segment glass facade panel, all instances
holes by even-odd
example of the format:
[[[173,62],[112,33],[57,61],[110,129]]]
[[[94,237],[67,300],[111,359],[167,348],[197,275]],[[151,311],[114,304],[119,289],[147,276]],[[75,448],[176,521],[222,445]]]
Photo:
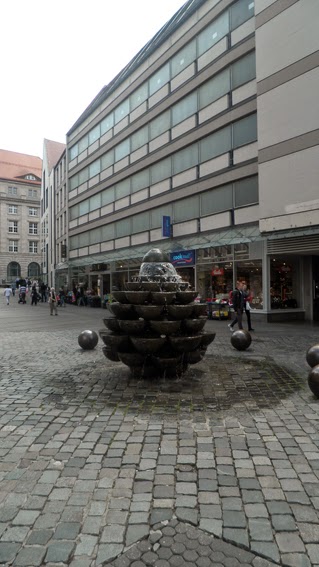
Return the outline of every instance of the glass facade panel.
[[[231,67],[232,89],[234,89],[249,81],[253,80],[256,76],[256,68],[255,51],[248,54],[244,57],[240,59],[235,63]]]
[[[84,232],[86,233],[79,234],[78,237],[78,244],[79,248],[90,245],[89,244],[89,232]]]
[[[300,267],[300,258],[293,256],[276,256],[271,258],[270,259],[270,301],[271,309],[281,309],[301,307],[300,300],[301,296]]]
[[[109,187],[111,188],[106,189],[103,191],[101,196],[102,198],[102,206],[106,205],[110,203],[114,202],[115,198],[115,192],[114,187]]]
[[[233,198],[232,194],[233,192],[232,185],[230,184],[210,190],[200,195],[201,216],[203,216],[217,213],[222,211],[229,210],[233,208]]]
[[[119,238],[130,235],[132,231],[131,230],[131,218],[127,218],[129,219],[124,219],[116,222],[115,225],[115,238]]]
[[[200,56],[209,49],[223,37],[229,32],[229,13],[230,12],[226,11],[215,20],[206,28],[199,34],[197,39],[198,43],[198,55]]]
[[[126,99],[115,109],[114,114],[114,118],[115,124],[119,123],[123,118],[129,114],[129,99]]]
[[[182,99],[179,103],[175,104],[172,108],[172,126],[174,126],[197,112],[197,92],[195,92]]]
[[[152,76],[149,80],[149,92],[150,96],[152,95],[165,85],[170,79],[170,72],[169,63],[167,63]]]
[[[226,127],[214,133],[200,141],[200,162],[202,163],[215,157],[223,154],[231,150],[231,126]]]
[[[144,145],[148,142],[148,126],[143,126],[145,127],[141,128],[131,136],[131,150],[132,152],[136,150]]]
[[[132,232],[133,234],[147,230],[150,228],[150,216],[148,211],[133,216],[132,221]]]
[[[254,0],[237,0],[230,8],[231,30],[233,30],[249,19],[254,16]]]
[[[185,46],[184,45],[183,49],[174,56],[171,61],[171,77],[174,77],[180,73],[184,69],[190,65],[196,58],[196,40],[193,40]]]
[[[101,131],[101,136],[111,129],[113,127],[114,123],[114,114],[113,112],[111,113],[103,119],[100,125]]]
[[[121,143],[116,146],[115,149],[115,162],[119,161],[125,157],[130,153],[130,139],[128,138]]]
[[[174,175],[186,170],[197,165],[198,165],[198,144],[196,143],[180,151],[173,155],[173,173]]]
[[[233,149],[253,142],[257,140],[257,114],[252,114],[234,123],[233,124]]]
[[[114,228],[114,224],[112,223],[113,224],[108,224],[101,227],[101,241],[105,241],[112,240],[114,237],[115,232]]]
[[[130,109],[131,111],[138,107],[143,102],[148,99],[148,83],[145,83],[139,87],[136,91],[134,91],[130,97]]]
[[[99,227],[89,232],[89,242],[92,246],[92,244],[96,244],[101,242],[101,228]]]
[[[120,199],[130,194],[130,179],[128,178],[116,184],[115,189],[115,196],[116,200]]]
[[[78,175],[73,176],[70,180],[70,191],[71,191],[76,188],[78,187],[79,183]]]
[[[90,145],[100,138],[100,124],[99,124],[93,128],[89,133],[89,145]]]
[[[149,169],[145,169],[136,174],[131,177],[132,188],[132,192],[136,192],[143,188],[148,187],[150,182],[149,180],[150,176],[149,173]]]
[[[79,179],[79,185],[86,182],[89,178],[89,172],[88,168],[86,168],[81,171],[80,171],[78,175]]]
[[[218,74],[210,80],[203,84],[199,89],[199,108],[201,109],[205,107],[215,101],[230,91],[230,69],[226,68],[225,70]]]
[[[101,169],[102,171],[114,164],[114,150],[112,149],[101,157]]]
[[[81,216],[88,213],[89,211],[89,200],[85,200],[79,204],[79,215]]]
[[[150,170],[151,184],[154,184],[159,182],[170,177],[172,173],[172,169],[171,158],[169,157],[151,166]]]
[[[174,222],[181,222],[185,221],[199,217],[200,205],[200,200],[198,195],[191,197],[187,198],[174,203],[173,208],[174,206]]]
[[[101,166],[100,159],[99,159],[89,165],[89,178],[91,178],[100,173],[101,169]]]
[[[150,130],[149,134],[150,140],[151,140],[157,137],[163,133],[170,129],[170,112],[166,111],[159,116],[155,119],[150,122],[149,127],[150,125]]]
[[[70,208],[70,220],[73,220],[78,218],[79,216],[79,205],[76,205]]]
[[[80,139],[80,141],[78,143],[79,150],[79,154],[81,154],[86,148],[87,150],[88,144],[88,135],[87,135]]]
[[[163,216],[168,216],[172,217],[173,209],[172,205],[168,204],[163,206],[152,210],[150,216],[151,225],[150,227],[151,229],[155,229],[161,227],[162,225],[163,220]]]
[[[234,183],[234,193],[235,207],[239,207],[247,205],[254,204],[258,203],[259,199],[258,192],[258,176],[255,176],[243,179]]]
[[[77,157],[79,152],[78,144],[75,144],[74,146],[70,148],[69,155],[69,157],[70,161],[71,161]]]
[[[89,208],[90,212],[95,210],[101,207],[101,193],[99,193],[95,195],[89,198]]]

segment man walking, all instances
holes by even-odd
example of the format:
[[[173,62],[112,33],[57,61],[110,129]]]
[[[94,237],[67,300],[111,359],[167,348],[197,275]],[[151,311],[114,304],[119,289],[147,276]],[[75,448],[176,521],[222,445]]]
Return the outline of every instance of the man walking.
[[[10,303],[10,296],[12,292],[12,291],[11,287],[7,286],[4,291],[4,295],[6,298],[6,304],[9,305]]]
[[[236,314],[235,319],[228,326],[231,332],[235,331],[234,330],[234,326],[237,322],[239,329],[243,329],[242,321],[242,317],[244,306],[245,300],[243,290],[243,283],[237,280],[235,289],[232,295],[233,304],[233,308]]]

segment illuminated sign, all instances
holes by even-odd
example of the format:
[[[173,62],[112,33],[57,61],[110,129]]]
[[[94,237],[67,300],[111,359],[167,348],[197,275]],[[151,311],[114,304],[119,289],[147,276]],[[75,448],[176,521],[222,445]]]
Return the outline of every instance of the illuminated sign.
[[[170,262],[176,267],[195,265],[195,251],[193,250],[191,251],[181,251],[175,252],[170,254]]]

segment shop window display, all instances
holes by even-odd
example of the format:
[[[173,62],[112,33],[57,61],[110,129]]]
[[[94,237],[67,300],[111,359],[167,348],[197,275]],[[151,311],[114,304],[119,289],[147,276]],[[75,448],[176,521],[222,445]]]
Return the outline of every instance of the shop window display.
[[[250,298],[250,304],[252,309],[263,309],[262,275],[262,264],[261,260],[247,260],[245,261],[241,261],[236,263],[237,269],[237,279],[246,283]]]
[[[299,307],[300,286],[299,277],[300,270],[299,267],[299,260],[292,258],[276,258],[278,257],[270,259],[270,299],[271,309],[287,309]]]

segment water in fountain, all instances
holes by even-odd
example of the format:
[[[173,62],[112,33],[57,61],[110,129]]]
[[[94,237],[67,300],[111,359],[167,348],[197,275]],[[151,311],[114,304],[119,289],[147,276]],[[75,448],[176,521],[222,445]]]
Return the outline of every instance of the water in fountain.
[[[194,364],[202,360],[208,345],[215,339],[215,333],[205,333],[203,329],[207,318],[206,311],[206,304],[198,304],[194,302],[197,292],[191,290],[189,284],[180,277],[164,252],[158,249],[152,249],[144,256],[138,276],[134,281],[125,283],[126,291],[115,293],[115,298],[119,300],[107,307],[115,317],[103,320],[109,330],[101,330],[100,335],[105,345],[103,351],[106,357],[113,361],[120,361],[129,366],[133,374],[148,377],[171,376],[179,376],[187,370],[189,364]]]

